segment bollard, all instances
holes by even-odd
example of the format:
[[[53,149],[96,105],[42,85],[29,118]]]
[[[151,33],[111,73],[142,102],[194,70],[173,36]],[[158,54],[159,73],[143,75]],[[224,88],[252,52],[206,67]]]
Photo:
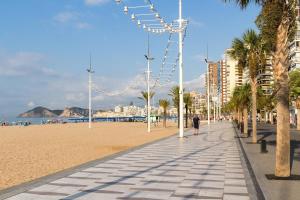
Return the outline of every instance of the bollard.
[[[267,145],[266,140],[262,140],[261,143],[261,153],[267,153],[268,152],[267,149]]]

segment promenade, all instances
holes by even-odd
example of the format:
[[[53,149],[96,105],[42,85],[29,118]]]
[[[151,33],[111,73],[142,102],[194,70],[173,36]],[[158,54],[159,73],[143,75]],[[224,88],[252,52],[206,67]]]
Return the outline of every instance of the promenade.
[[[147,200],[162,199],[212,199],[239,200],[256,199],[251,179],[244,162],[237,139],[235,138],[234,131],[232,124],[228,122],[215,123],[209,127],[206,125],[200,127],[200,134],[197,136],[193,136],[191,131],[185,133],[186,137],[180,139],[176,136],[170,137],[113,158],[102,161],[72,174],[68,174],[53,181],[42,181],[43,184],[17,194],[17,193],[6,199],[13,200],[49,200],[56,199],[71,200],[75,199],[98,200],[123,199],[134,200],[143,199]]]

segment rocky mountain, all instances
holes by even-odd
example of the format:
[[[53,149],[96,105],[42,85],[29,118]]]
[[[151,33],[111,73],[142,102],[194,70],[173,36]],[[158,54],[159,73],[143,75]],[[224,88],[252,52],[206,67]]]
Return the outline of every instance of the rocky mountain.
[[[60,115],[60,117],[87,117],[89,112],[88,109],[85,109],[77,107],[73,107],[69,108],[65,108],[63,112]]]
[[[51,110],[47,108],[39,106],[40,107],[37,107],[33,109],[23,113],[19,114],[18,117],[27,118],[48,118],[57,117],[58,115],[56,114]]]
[[[19,114],[18,117],[27,118],[49,118],[62,117],[66,118],[71,117],[87,117],[88,115],[88,109],[85,109],[77,107],[66,108],[63,110],[53,110],[43,107],[40,106],[33,109],[23,113]]]

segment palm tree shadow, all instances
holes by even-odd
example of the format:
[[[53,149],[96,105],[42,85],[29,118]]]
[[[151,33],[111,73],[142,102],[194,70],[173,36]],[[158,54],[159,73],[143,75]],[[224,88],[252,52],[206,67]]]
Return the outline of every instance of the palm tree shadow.
[[[290,162],[291,170],[293,165],[294,160],[299,161],[300,161],[300,152],[296,152],[297,149],[300,149],[300,141],[295,140],[291,140],[290,143]],[[272,141],[267,141],[267,144],[272,146],[276,146],[276,140],[270,140]]]

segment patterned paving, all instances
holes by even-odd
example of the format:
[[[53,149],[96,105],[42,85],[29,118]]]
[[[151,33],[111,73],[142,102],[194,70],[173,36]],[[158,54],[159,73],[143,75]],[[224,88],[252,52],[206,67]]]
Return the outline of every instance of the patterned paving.
[[[180,139],[173,137],[153,144],[99,164],[84,170],[54,181],[9,198],[9,200],[50,200],[54,199],[69,200],[77,199],[84,200],[108,200],[112,199],[135,200],[142,199],[146,200],[163,199],[177,200],[182,199],[204,199],[245,200],[249,199],[244,173],[237,144],[234,138],[234,132],[230,123],[223,122],[216,125],[201,127],[200,135],[192,137],[191,133],[187,133],[185,139]]]

